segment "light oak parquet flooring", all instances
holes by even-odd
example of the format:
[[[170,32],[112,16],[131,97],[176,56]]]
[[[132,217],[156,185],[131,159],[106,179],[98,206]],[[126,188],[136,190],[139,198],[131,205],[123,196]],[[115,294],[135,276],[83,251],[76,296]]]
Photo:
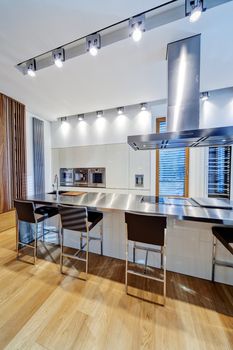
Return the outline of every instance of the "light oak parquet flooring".
[[[206,350],[233,350],[233,287],[175,273],[169,272],[167,286],[168,292],[167,303],[164,307],[126,295],[124,287],[124,261],[92,254],[90,258],[90,270],[88,282],[60,274],[58,264],[52,262],[45,249],[41,245],[40,250],[41,255],[36,266],[15,260],[15,230],[11,229],[0,234],[0,349],[9,349],[62,350],[66,349],[103,350],[171,349]],[[57,247],[46,245],[52,256],[56,261],[60,255]],[[152,286],[137,279],[132,281],[135,287],[148,287],[152,290]],[[67,272],[75,272],[74,268],[70,267]],[[157,292],[157,283],[153,289]]]

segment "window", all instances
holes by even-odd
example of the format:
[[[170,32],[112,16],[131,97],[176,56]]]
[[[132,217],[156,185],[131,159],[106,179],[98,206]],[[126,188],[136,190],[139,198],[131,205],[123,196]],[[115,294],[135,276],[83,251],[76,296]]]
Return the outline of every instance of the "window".
[[[165,150],[161,151],[157,150],[156,153],[156,196],[175,196],[188,197],[188,180],[189,158],[189,149],[181,148],[177,148],[179,149]],[[166,118],[156,118],[156,132],[159,133],[166,132]]]
[[[231,146],[226,146],[222,147],[209,147],[208,175],[208,197],[215,197],[230,198],[230,188],[231,166]]]

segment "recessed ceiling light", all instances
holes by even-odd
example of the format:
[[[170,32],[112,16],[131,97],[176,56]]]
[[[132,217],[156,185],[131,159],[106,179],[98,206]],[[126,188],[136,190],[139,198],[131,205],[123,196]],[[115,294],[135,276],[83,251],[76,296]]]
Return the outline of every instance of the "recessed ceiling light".
[[[124,113],[124,107],[119,107],[117,108],[117,112],[120,116],[121,115]]]
[[[78,116],[78,120],[81,121],[85,120],[84,119],[84,114],[79,114]]]
[[[146,111],[147,109],[147,103],[141,103],[140,106],[141,111]]]
[[[97,118],[99,118],[103,116],[103,111],[97,111],[96,114]]]
[[[200,99],[203,101],[205,101],[209,99],[209,92],[202,92],[200,95]]]

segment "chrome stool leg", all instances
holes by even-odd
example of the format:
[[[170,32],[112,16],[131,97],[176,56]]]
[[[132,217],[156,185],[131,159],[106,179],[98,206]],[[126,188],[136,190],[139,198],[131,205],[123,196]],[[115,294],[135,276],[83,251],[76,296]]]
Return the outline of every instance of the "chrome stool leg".
[[[100,225],[100,240],[101,238],[100,243],[101,255],[103,255],[103,220],[101,220]]]
[[[164,279],[163,284],[163,290],[164,302],[164,306],[166,302],[166,246],[165,244],[162,248],[162,254],[161,254],[163,257],[163,281]]]
[[[216,257],[217,241],[216,237],[213,234],[213,244],[212,259],[212,279],[213,283],[215,279],[215,273]]]
[[[83,248],[83,237],[81,232],[80,239],[80,250],[84,249]]]
[[[136,260],[136,244],[134,241],[133,246],[133,261],[135,264]]]
[[[147,250],[146,249],[146,254],[144,268],[144,272],[146,275],[147,267],[148,259],[148,255],[149,251]]]
[[[63,268],[62,270],[63,266],[63,260],[64,244],[64,231],[62,227],[61,230],[61,247],[60,262],[60,271],[62,275],[63,273]]]

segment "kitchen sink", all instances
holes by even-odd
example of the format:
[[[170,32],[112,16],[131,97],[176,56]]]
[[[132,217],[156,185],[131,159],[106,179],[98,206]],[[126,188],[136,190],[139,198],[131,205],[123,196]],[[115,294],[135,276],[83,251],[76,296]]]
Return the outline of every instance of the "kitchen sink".
[[[68,191],[58,191],[58,194],[61,195],[67,192]],[[51,191],[53,192],[46,193],[49,194],[56,194],[56,191]]]

